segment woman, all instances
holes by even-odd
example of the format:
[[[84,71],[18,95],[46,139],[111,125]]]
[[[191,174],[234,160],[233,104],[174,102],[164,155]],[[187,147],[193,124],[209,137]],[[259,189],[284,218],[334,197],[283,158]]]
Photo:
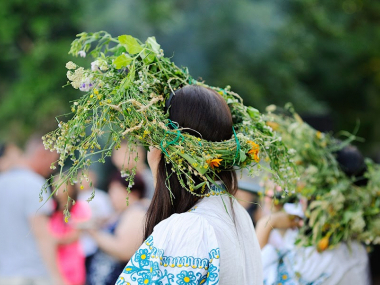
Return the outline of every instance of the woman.
[[[146,240],[131,259],[120,276],[116,284],[262,284],[262,271],[260,250],[251,219],[243,207],[231,197],[236,192],[237,186],[236,174],[233,169],[219,172],[218,186],[214,186],[213,191],[217,191],[219,195],[200,198],[185,190],[176,176],[171,173],[171,164],[167,162],[159,149],[151,147],[148,156],[148,162],[155,179],[155,192],[147,214],[144,234]],[[232,117],[227,103],[219,94],[212,90],[201,86],[190,85],[179,90],[167,100],[166,105],[170,120],[177,123],[180,128],[187,128],[188,134],[210,141],[223,141],[229,139],[233,136]],[[197,193],[211,190],[199,188],[193,191]],[[196,181],[200,181],[194,173],[191,177]],[[166,185],[170,184],[170,192]]]
[[[77,198],[77,190],[74,185],[68,184],[62,184],[57,190],[53,197],[56,205],[55,210],[50,219],[50,230],[56,240],[57,246],[57,263],[63,279],[68,285],[81,285],[85,284],[85,258],[83,250],[79,241],[80,233],[76,226],[76,224],[85,222],[90,219],[91,211],[87,203],[84,203],[78,200],[75,204],[71,202]],[[65,220],[64,215],[64,210],[66,209],[67,205],[70,212],[70,220]]]
[[[262,251],[264,270],[264,284],[268,285],[277,284],[304,284],[343,285],[370,284],[367,252],[364,245],[354,240],[347,242],[340,242],[337,246],[332,249],[328,248],[329,240],[319,242],[318,246],[298,247],[295,244],[298,232],[297,228],[304,226],[303,216],[303,211],[299,209],[297,214],[296,209],[301,207],[306,210],[306,200],[301,201],[299,204],[287,203],[277,209],[272,213],[260,219],[257,224],[257,235]],[[336,153],[336,158],[342,171],[348,176],[354,179],[356,186],[364,186],[367,182],[363,175],[366,169],[363,157],[355,147],[347,146]],[[366,191],[366,189],[357,189],[357,191]],[[307,220],[304,225],[307,226]]]
[[[99,249],[95,253],[90,260],[87,275],[87,284],[92,285],[114,285],[121,271],[140,245],[143,237],[143,223],[145,214],[148,207],[147,202],[143,199],[145,191],[145,185],[141,177],[137,174],[134,178],[134,184],[130,185],[119,173],[115,173],[111,178],[108,189],[110,198],[116,214],[109,222],[107,226],[104,230],[87,230],[96,243]],[[127,192],[126,188],[130,189],[130,193]],[[128,205],[126,200],[128,196]]]

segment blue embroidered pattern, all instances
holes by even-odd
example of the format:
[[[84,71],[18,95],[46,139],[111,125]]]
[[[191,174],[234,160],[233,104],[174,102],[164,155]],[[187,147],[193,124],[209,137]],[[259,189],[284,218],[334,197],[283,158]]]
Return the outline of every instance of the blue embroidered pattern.
[[[154,247],[153,238],[151,235],[133,256],[123,271],[115,285],[129,285],[133,284],[144,285],[148,284],[163,285],[196,285],[200,284],[217,285],[219,282],[219,263],[220,253],[219,248],[214,249],[209,252],[209,258],[199,258],[191,256],[173,257],[164,255],[164,250]]]
[[[267,280],[264,280],[264,285],[295,285],[299,284],[306,285],[319,285],[323,283],[327,279],[328,275],[326,274],[321,274],[316,280],[312,281],[305,279],[296,272],[293,272],[291,265],[295,263],[295,251],[278,251],[279,257],[277,269],[277,276],[275,282],[271,284],[268,283]],[[286,258],[288,262],[284,262]],[[285,265],[289,264],[290,266]]]

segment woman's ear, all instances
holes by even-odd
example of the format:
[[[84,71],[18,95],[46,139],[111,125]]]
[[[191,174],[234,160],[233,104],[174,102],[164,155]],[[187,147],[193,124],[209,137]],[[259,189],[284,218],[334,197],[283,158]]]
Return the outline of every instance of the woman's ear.
[[[154,186],[156,185],[156,181],[158,166],[159,162],[161,159],[162,153],[159,149],[154,147],[150,147],[148,153],[147,152],[147,157],[148,163],[153,175],[154,179]]]

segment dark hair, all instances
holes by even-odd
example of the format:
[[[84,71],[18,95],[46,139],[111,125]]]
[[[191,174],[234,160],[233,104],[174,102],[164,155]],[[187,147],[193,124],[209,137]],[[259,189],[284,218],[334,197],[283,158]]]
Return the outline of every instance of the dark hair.
[[[209,141],[221,141],[230,139],[233,134],[231,112],[225,100],[216,92],[208,88],[194,85],[190,85],[176,91],[175,95],[170,98],[169,119],[176,123],[183,128],[189,128],[186,132],[194,136],[202,138]],[[146,222],[144,235],[146,239],[153,231],[154,226],[163,220],[175,213],[182,213],[187,211],[193,207],[200,198],[192,194],[182,187],[176,175],[171,175],[167,176],[167,171],[170,172],[172,167],[170,163],[166,163],[164,156],[161,155],[156,176],[156,185],[155,190],[146,218]],[[228,192],[233,195],[237,189],[237,183],[236,174],[233,168],[219,173],[220,180],[223,182]],[[196,183],[201,182],[199,178],[193,175],[192,177]],[[170,192],[165,184],[170,183]]]
[[[140,199],[144,197],[145,193],[145,184],[143,179],[140,174],[137,173],[134,177],[133,183],[131,188],[130,189],[131,192],[137,193]],[[115,171],[111,176],[110,180],[109,181],[108,186],[113,182],[118,182],[124,186],[126,188],[130,187],[129,186],[129,181],[127,181],[125,177],[122,177],[120,172],[119,171]]]
[[[364,176],[364,174],[367,170],[364,158],[360,152],[355,146],[349,145],[340,150],[336,152],[336,159],[341,169],[347,176],[351,178],[355,178],[354,184],[358,186],[362,186],[366,185],[368,181]]]

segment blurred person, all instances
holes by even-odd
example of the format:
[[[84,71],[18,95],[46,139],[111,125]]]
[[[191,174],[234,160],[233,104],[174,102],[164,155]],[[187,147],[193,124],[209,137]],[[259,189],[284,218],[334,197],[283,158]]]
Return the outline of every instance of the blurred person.
[[[58,157],[57,153],[46,151],[40,137],[35,135],[27,142],[25,151],[17,163],[10,169],[0,174],[0,193],[1,197],[0,206],[0,225],[4,228],[0,232],[0,285],[21,285],[66,284],[62,281],[56,260],[55,242],[49,231],[49,216],[53,210],[53,201],[48,199],[50,192],[42,191],[43,203],[39,203],[39,194],[45,183],[45,178],[49,176],[51,172],[50,166]]]
[[[100,227],[104,225],[113,214],[114,212],[109,195],[104,191],[96,188],[97,182],[97,177],[95,171],[89,170],[78,174],[78,183],[76,185],[78,189],[78,201],[88,204],[90,209],[91,213],[89,224],[94,224]],[[86,259],[86,269],[90,263],[93,255],[96,251],[98,247],[96,243],[90,235],[86,232],[82,232],[81,235],[80,240]]]
[[[137,167],[136,171],[144,180],[146,187],[146,192],[145,196],[150,199],[153,197],[154,189],[154,184],[152,172],[146,163],[146,150],[141,146],[137,146],[137,152],[130,152],[128,143],[126,141],[122,141],[119,149],[113,150],[112,157],[112,161],[113,163],[119,171],[130,170],[134,167]],[[137,163],[135,160],[138,154]]]
[[[143,237],[143,232],[145,215],[150,202],[144,199],[145,191],[145,185],[142,178],[138,173],[134,178],[134,183],[130,184],[117,172],[111,178],[108,189],[112,204],[116,213],[114,217],[108,224],[106,228],[102,230],[89,229],[88,232],[96,242],[99,248],[92,258],[89,266],[89,270],[87,274],[87,284],[92,285],[114,285],[120,273],[141,244]],[[127,188],[130,189],[130,193],[127,192]],[[128,196],[128,206],[126,201]]]
[[[247,170],[243,170],[240,174],[237,174],[238,180],[238,189],[234,196],[237,200],[247,211],[251,217],[254,224],[255,225],[261,215],[261,209],[259,203],[259,197],[262,195],[263,189],[259,181],[260,177],[252,177],[248,176]]]
[[[56,190],[53,196],[55,204],[55,209],[49,221],[50,230],[56,241],[57,259],[59,269],[63,278],[68,285],[81,285],[85,284],[86,273],[85,266],[85,256],[79,240],[80,232],[75,226],[76,223],[81,223],[87,221],[90,217],[91,211],[87,203],[80,201],[74,203],[72,202],[77,200],[78,193],[76,187],[67,182],[52,191]],[[70,218],[65,221],[64,211],[66,208],[67,204],[67,209],[70,213]],[[54,179],[55,184],[59,182],[59,178],[57,175]]]
[[[3,172],[9,169],[10,169],[18,163],[21,157],[22,153],[21,149],[16,145],[12,143],[3,143],[5,144],[0,144],[0,172]]]
[[[336,247],[332,249],[327,249],[321,252],[314,246],[304,247],[297,247],[295,244],[298,232],[298,228],[304,225],[304,213],[306,209],[308,201],[301,198],[299,204],[291,203],[282,203],[270,208],[271,213],[266,215],[259,220],[256,227],[256,232],[262,251],[264,275],[264,282],[266,285],[279,284],[302,284],[345,285],[365,285],[370,284],[368,261],[368,256],[365,247],[360,243],[353,241],[349,244],[342,242]],[[358,185],[362,185],[366,183],[366,179],[362,177],[365,171],[364,159],[358,150],[354,147],[348,146],[337,152],[337,160],[343,172],[350,177],[357,177],[354,183]],[[274,197],[277,191],[273,189]],[[273,239],[273,233],[277,233],[275,237]],[[268,203],[266,207],[268,210]]]

